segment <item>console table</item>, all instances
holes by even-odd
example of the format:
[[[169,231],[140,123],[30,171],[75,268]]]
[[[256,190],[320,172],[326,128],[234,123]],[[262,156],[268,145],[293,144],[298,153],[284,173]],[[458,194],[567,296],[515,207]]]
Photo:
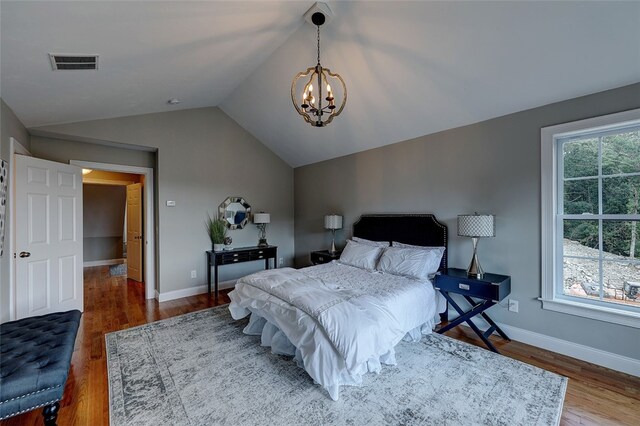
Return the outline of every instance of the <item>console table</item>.
[[[219,251],[206,251],[208,264],[207,271],[208,292],[211,293],[211,269],[213,266],[214,272],[215,294],[216,303],[218,299],[218,267],[222,265],[232,264],[258,260],[264,260],[265,264],[265,269],[269,269],[269,259],[273,259],[273,266],[277,269],[277,246],[255,246],[251,247],[245,247]]]

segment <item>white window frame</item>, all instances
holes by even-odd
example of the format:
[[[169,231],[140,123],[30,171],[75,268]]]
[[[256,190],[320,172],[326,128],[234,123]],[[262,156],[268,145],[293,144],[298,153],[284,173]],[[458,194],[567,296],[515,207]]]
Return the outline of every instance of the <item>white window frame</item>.
[[[555,289],[559,288],[556,284],[562,276],[562,238],[558,242],[557,235],[559,228],[557,219],[559,190],[558,179],[558,163],[559,159],[558,140],[575,135],[591,132],[600,132],[623,126],[640,124],[640,108],[628,111],[547,127],[541,129],[541,193],[542,293],[541,301],[543,309],[614,323],[640,329],[640,310],[636,312],[617,308],[613,303],[610,307],[583,301],[576,297],[563,296]]]

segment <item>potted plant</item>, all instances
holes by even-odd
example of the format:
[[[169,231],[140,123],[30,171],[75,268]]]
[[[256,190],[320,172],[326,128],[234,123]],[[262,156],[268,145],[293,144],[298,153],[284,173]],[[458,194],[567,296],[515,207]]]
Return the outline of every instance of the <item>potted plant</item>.
[[[205,223],[205,227],[210,239],[213,246],[213,251],[218,251],[223,250],[227,231],[226,221],[222,219],[213,219],[209,214]]]

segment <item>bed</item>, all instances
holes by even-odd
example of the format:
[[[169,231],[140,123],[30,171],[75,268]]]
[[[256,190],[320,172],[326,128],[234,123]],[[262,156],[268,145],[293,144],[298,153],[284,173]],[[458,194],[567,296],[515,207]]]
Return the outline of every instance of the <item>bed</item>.
[[[432,330],[446,312],[446,302],[433,287],[430,280],[435,272],[447,268],[447,228],[431,214],[405,215],[364,215],[353,225],[353,235],[338,261],[300,269],[284,268],[262,271],[239,279],[230,295],[229,309],[234,320],[249,317],[249,323],[243,332],[260,336],[262,346],[270,346],[273,353],[293,356],[299,365],[337,401],[342,385],[361,385],[363,374],[381,371],[382,364],[396,365],[394,348],[401,340],[416,341]]]

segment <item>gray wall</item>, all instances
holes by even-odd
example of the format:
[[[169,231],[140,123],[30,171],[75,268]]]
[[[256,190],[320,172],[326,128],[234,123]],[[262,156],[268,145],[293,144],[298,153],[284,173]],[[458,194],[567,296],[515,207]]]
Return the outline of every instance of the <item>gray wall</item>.
[[[116,259],[123,258],[123,243],[126,197],[126,187],[114,185],[83,184],[83,258],[85,262]]]
[[[9,138],[12,137],[29,150],[30,144],[29,136],[25,128],[5,102],[0,97],[0,158],[9,162],[11,153],[9,151]],[[9,242],[12,237],[8,224],[12,207],[9,205],[7,199],[6,210],[6,222],[4,240],[5,251],[3,255],[0,259],[0,323],[9,320],[9,304],[10,298],[9,275],[9,263],[12,255],[8,251]],[[8,185],[12,185],[10,172],[9,176]]]
[[[449,227],[450,267],[467,268],[471,255],[471,240],[457,236],[456,219],[458,214],[478,212],[496,214],[496,237],[480,240],[479,255],[485,271],[512,275],[512,298],[520,301],[519,313],[511,313],[504,307],[493,307],[492,314],[497,321],[531,331],[638,359],[639,329],[543,310],[537,298],[541,296],[540,155],[540,128],[548,126],[623,111],[640,107],[640,83],[621,88],[528,110],[479,123],[295,169],[295,208],[296,264],[300,266],[308,265],[309,251],[328,248],[331,235],[323,229],[323,215],[332,212],[343,213],[345,228],[337,234],[341,244],[351,233],[351,225],[362,213],[433,213]]]
[[[207,214],[216,214],[218,205],[229,195],[242,196],[250,203],[254,211],[270,212],[272,221],[267,230],[268,242],[279,246],[279,256],[284,258],[285,265],[293,263],[294,243],[293,210],[293,169],[289,166],[218,108],[213,107],[49,126],[29,130],[37,133],[69,140],[112,142],[157,149],[157,164],[156,168],[159,266],[159,284],[161,293],[206,284],[205,251],[212,247],[204,229],[204,220]],[[260,261],[222,267],[220,281],[233,279],[261,268]],[[257,245],[258,231],[251,223],[244,230],[229,231],[235,247]],[[97,145],[80,144],[64,157],[86,160],[85,155]],[[35,154],[44,154],[46,141],[33,137],[33,143]],[[47,158],[55,158],[59,150],[57,146],[47,149]],[[90,160],[122,164],[126,157],[107,160],[93,159]],[[190,270],[197,270],[197,279],[190,279]],[[168,200],[176,201],[176,207],[165,207]]]

